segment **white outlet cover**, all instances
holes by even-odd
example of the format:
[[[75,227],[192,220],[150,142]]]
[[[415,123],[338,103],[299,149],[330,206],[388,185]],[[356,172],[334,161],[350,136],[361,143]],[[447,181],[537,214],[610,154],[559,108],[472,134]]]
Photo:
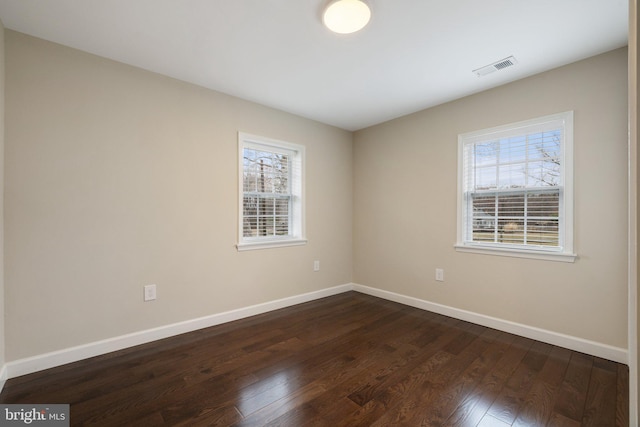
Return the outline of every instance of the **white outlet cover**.
[[[156,299],[156,287],[155,283],[150,285],[145,285],[144,288],[144,301],[151,301]]]

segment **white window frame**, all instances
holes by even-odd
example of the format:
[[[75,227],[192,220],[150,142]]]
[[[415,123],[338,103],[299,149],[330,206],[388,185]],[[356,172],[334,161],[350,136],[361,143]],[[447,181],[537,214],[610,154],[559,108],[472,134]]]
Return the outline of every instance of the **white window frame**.
[[[574,252],[573,241],[573,111],[560,113],[496,127],[462,134],[458,135],[458,179],[457,212],[457,241],[455,247],[456,251],[463,252],[567,262],[574,262],[577,256]],[[472,208],[465,193],[464,170],[464,149],[466,145],[503,138],[514,137],[532,133],[540,129],[550,130],[549,125],[560,125],[563,132],[560,150],[561,162],[559,193],[560,193],[559,214],[559,246],[546,248],[542,246],[512,245],[500,243],[482,242],[473,242],[469,236],[471,232],[467,211]]]
[[[305,146],[241,132],[238,132],[238,188],[239,192],[238,199],[238,242],[236,246],[238,251],[272,248],[303,245],[308,242],[305,236],[304,193],[304,172]],[[244,168],[244,148],[253,148],[269,152],[288,154],[291,158],[290,175],[291,195],[289,209],[289,234],[285,236],[271,236],[245,237],[243,228],[244,208],[243,204],[244,194],[244,180],[243,176]]]

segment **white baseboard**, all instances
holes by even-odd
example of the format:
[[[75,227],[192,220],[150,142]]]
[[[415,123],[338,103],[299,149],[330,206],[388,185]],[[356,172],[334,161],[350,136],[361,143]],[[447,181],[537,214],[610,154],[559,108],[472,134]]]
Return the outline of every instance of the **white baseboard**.
[[[628,364],[628,353],[627,349],[612,346],[563,334],[534,327],[484,315],[403,295],[388,291],[356,284],[352,284],[354,290],[366,294],[451,317],[506,332],[566,348],[617,362],[619,363]]]
[[[352,284],[343,285],[281,299],[238,309],[133,333],[48,353],[9,362],[5,364],[1,371],[4,375],[4,379],[16,377],[119,350],[189,332],[237,320],[337,294],[352,290]]]
[[[121,336],[9,362],[3,365],[0,371],[0,391],[8,379],[142,344],[252,316],[353,290],[362,293],[492,328],[618,362],[628,364],[628,350],[530,326],[488,316],[379,289],[351,283],[242,308]]]

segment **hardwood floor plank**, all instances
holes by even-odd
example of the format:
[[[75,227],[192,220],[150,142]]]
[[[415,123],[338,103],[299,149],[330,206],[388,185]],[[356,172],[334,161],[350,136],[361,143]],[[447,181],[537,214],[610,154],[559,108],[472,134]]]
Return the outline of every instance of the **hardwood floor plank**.
[[[287,393],[283,393],[281,398],[272,402],[268,405],[253,413],[233,425],[236,426],[263,426],[273,422],[278,418],[290,411],[295,410],[300,406],[326,391],[323,387],[313,383]],[[238,409],[242,412],[242,404],[241,402]]]
[[[535,378],[541,370],[552,347],[550,345],[538,342],[534,342],[516,370],[508,380],[506,386],[489,409],[487,413],[495,418],[511,425],[515,420],[523,405],[525,397],[529,392],[534,383]]]
[[[629,368],[626,366],[621,364],[617,364],[616,405],[616,427],[625,427],[628,425],[629,415],[629,404],[628,400],[629,382]]]
[[[233,405],[220,405],[215,397],[207,390],[196,388],[187,391],[189,399],[167,399],[163,401],[164,406],[159,410],[166,425],[201,425],[206,424],[229,425],[242,419],[241,415]],[[114,418],[107,420],[114,425],[124,425],[128,423],[139,425],[145,425],[137,422],[133,423],[132,421],[125,413],[124,416],[118,419]]]
[[[172,426],[179,427],[208,426],[229,426],[241,421],[241,416],[235,407],[231,408],[226,407],[215,410],[203,410],[195,416],[178,421],[171,424]],[[140,426],[146,426],[146,422],[140,422]]]
[[[451,382],[434,404],[437,409],[430,412],[429,417],[422,420],[434,425],[445,425],[451,423],[450,419],[453,414],[460,406],[461,402],[465,402],[468,398],[478,386],[487,373],[494,369],[496,365],[509,346],[504,342],[496,341],[499,335],[493,330],[486,330],[480,337],[480,338],[486,341],[489,345],[485,351],[478,355],[468,367],[462,373],[456,381]]]
[[[536,378],[534,384],[525,399],[525,402],[513,424],[514,427],[544,425],[548,422],[552,415],[554,404],[559,387],[568,365],[571,353],[569,350],[563,349],[558,347],[554,347],[548,357],[540,373]]]
[[[294,410],[288,412],[272,421],[269,425],[276,426],[331,426],[336,425],[342,421],[347,415],[358,409],[357,405],[347,398],[342,398],[334,400],[330,408],[326,411],[320,412],[312,405],[308,402],[300,406]]]
[[[543,381],[536,381],[529,392],[512,426],[516,427],[533,426],[545,426],[551,417],[553,409],[553,399],[555,398],[556,388]]]
[[[476,335],[476,338],[472,341],[434,375],[429,378],[430,387],[423,387],[424,392],[421,396],[421,404],[419,409],[413,412],[412,416],[408,421],[410,425],[441,425],[451,412],[457,403],[448,402],[447,399],[457,396],[456,390],[464,374],[471,367],[473,363],[491,345],[480,335]],[[477,333],[481,331],[476,329],[474,324]]]
[[[388,365],[381,370],[369,376],[367,382],[359,387],[348,396],[356,403],[362,406],[377,395],[385,390],[391,385],[396,384],[418,365],[429,359],[434,354],[440,350],[442,346],[454,340],[459,336],[466,332],[462,327],[467,328],[471,325],[465,324],[461,327],[454,330],[449,330],[449,333],[441,333],[436,340],[419,349],[411,347],[407,355],[396,359],[393,364]]]
[[[474,340],[470,343],[465,339],[468,344],[463,350],[456,348],[460,352],[457,356],[444,350],[448,345],[440,346],[444,349],[437,352],[434,357],[410,372],[408,377],[395,386],[387,386],[373,398],[387,408],[385,414],[376,421],[375,425],[391,425],[403,423],[410,425],[420,425],[420,419],[438,410],[437,406],[429,403],[440,395],[441,391],[447,387],[447,381],[452,381],[463,372],[468,365],[484,350],[488,343],[476,334]],[[458,336],[466,334],[470,328],[463,330]],[[422,408],[430,408],[430,411],[423,411]]]
[[[593,356],[589,356],[581,353],[574,352],[571,356],[570,362],[566,372],[565,377],[561,385],[561,390],[555,404],[554,411],[564,416],[577,422],[581,422],[583,416],[585,403],[591,372],[593,365]]]
[[[71,403],[71,425],[120,426],[138,425],[203,426],[392,426],[477,426],[538,425],[561,426],[596,425],[600,427],[628,425],[628,367],[616,363],[355,292],[350,292],[150,343],[6,381],[0,400],[4,403]]]
[[[466,397],[460,400],[457,407],[449,417],[445,424],[451,426],[462,426],[477,425],[493,403],[506,383],[507,380],[515,370],[525,356],[533,342],[523,338],[504,333],[503,336],[499,337],[500,342],[507,347],[504,353],[499,360],[494,369],[490,370],[484,377],[478,386]]]
[[[557,413],[553,413],[547,427],[580,427],[581,424],[577,421],[571,419]]]
[[[382,426],[389,425],[397,425],[403,423],[410,423],[412,417],[421,406],[421,401],[436,389],[439,386],[430,381],[436,377],[443,367],[454,358],[450,353],[442,351],[438,351],[430,358],[411,371],[408,376],[398,384],[386,389],[369,402],[377,402],[377,407],[385,407],[385,412],[379,416],[372,425]]]
[[[345,410],[340,418],[335,421],[336,424],[360,408],[360,406],[347,397],[353,389],[364,383],[371,373],[376,371],[393,362],[398,356],[395,352],[414,351],[409,348],[394,350],[393,348],[385,346],[379,346],[362,357],[349,366],[341,376],[335,378],[331,385],[326,384],[327,392],[317,397],[308,403],[317,411],[318,419],[311,420],[313,423],[321,421],[327,414],[332,413],[335,407],[333,403],[337,400],[347,400],[352,404],[344,406]],[[349,406],[352,410],[348,411]]]
[[[477,426],[478,427],[509,427],[512,425],[510,424],[495,418],[488,414],[483,417],[481,421]]]
[[[377,400],[371,400],[361,407],[360,407],[353,413],[341,420],[335,425],[338,427],[371,427],[375,425],[374,423],[382,417],[386,413],[387,409],[384,403]]]
[[[582,423],[584,427],[592,426],[615,425],[616,413],[617,373],[613,362],[604,361],[598,358],[594,358],[594,363],[589,383]]]

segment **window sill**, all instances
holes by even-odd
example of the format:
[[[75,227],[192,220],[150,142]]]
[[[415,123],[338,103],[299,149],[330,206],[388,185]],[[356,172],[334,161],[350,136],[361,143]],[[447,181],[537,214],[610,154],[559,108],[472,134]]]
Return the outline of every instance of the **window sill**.
[[[548,252],[532,250],[507,248],[501,248],[482,246],[476,246],[456,244],[454,246],[457,252],[484,254],[489,255],[512,257],[534,259],[560,262],[571,263],[575,262],[577,255],[573,254],[558,252]]]
[[[263,241],[247,242],[239,243],[235,246],[239,252],[242,251],[255,250],[277,248],[281,247],[294,246],[299,246],[307,244],[307,240],[302,238],[297,238],[295,239],[269,240]]]

